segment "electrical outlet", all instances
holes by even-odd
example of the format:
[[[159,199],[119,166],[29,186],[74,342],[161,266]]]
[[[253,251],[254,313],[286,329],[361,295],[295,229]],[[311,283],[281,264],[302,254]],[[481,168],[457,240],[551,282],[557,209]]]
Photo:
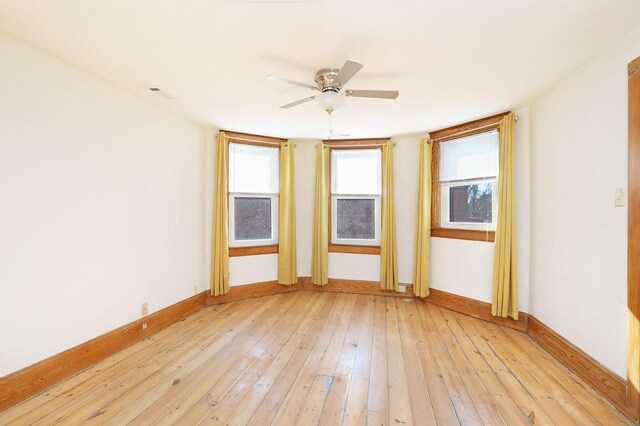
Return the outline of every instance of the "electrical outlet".
[[[398,292],[403,293],[407,292],[406,291],[406,285],[400,284],[398,287]]]
[[[148,313],[148,303],[146,302],[142,304],[141,309],[141,316],[146,316]]]
[[[194,285],[193,288],[193,294],[196,295],[198,294],[199,290],[198,285]]]
[[[147,324],[146,322],[142,324],[142,330],[146,330],[148,326],[148,322]]]

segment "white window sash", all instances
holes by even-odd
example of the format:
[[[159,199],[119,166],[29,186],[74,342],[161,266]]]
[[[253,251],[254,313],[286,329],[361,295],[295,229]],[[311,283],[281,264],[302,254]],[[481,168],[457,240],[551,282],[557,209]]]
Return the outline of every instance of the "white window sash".
[[[229,247],[245,247],[269,245],[274,245],[278,244],[278,198],[279,194],[275,193],[229,193]],[[271,227],[272,235],[270,239],[240,240],[236,240],[235,235],[235,203],[234,201],[236,197],[239,198],[271,198]]]
[[[331,199],[331,226],[331,240],[332,244],[341,245],[377,246],[380,245],[381,217],[381,196],[377,194],[365,195],[360,195],[332,194]],[[338,238],[337,233],[337,203],[338,199],[374,199],[375,205],[375,218],[374,220],[375,234],[375,239],[350,239]]]
[[[496,229],[498,202],[498,195],[497,178],[487,178],[457,181],[442,183],[441,185],[441,228],[492,231]],[[454,187],[477,184],[484,184],[487,183],[492,183],[492,218],[490,223],[464,222],[450,222],[450,188]]]

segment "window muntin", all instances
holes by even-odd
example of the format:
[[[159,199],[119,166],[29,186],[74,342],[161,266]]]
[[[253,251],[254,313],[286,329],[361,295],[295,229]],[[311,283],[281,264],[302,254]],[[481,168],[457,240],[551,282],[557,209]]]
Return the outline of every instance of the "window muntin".
[[[381,164],[381,149],[340,149],[331,151],[331,244],[356,245],[367,245],[376,246],[380,244],[381,191],[382,187]]]
[[[440,142],[439,174],[441,197],[440,223],[443,228],[450,228],[480,230],[494,230],[497,216],[497,195],[498,157],[499,136],[497,131],[490,131],[469,136]]]
[[[278,231],[277,226],[279,182],[279,149],[275,148],[233,143],[229,143],[229,247],[242,247],[277,244]]]

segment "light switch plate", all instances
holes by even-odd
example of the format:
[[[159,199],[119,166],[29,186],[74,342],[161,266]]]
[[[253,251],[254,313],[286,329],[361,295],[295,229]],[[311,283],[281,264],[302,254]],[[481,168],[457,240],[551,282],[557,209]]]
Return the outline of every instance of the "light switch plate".
[[[624,189],[622,188],[616,188],[615,193],[615,207],[623,207],[624,205]]]

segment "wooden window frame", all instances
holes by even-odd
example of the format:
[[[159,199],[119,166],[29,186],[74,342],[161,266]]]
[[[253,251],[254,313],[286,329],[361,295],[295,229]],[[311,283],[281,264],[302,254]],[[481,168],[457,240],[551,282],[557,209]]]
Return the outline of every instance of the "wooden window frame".
[[[229,143],[243,144],[248,145],[261,146],[274,148],[279,148],[283,142],[287,142],[286,139],[237,132],[225,131],[226,137]],[[279,252],[279,244],[273,244],[269,245],[262,245],[238,247],[229,247],[229,257],[248,256],[270,254],[275,254]],[[227,187],[227,199],[229,199],[230,194],[228,184]],[[278,219],[280,213],[278,207]],[[228,205],[228,215],[230,214]],[[227,162],[230,160],[227,156]]]
[[[323,145],[327,146],[329,150],[329,166],[330,186],[332,173],[331,166],[331,151],[343,149],[366,149],[381,148],[391,138],[378,138],[374,139],[352,139],[330,140],[323,140]],[[380,245],[368,245],[336,244],[332,243],[332,213],[331,190],[329,190],[328,211],[329,209],[328,220],[329,243],[328,252],[338,253],[380,255],[381,251]]]
[[[487,132],[499,129],[502,118],[511,112],[502,113],[465,123],[430,132],[430,138],[433,144],[432,151],[432,161],[431,168],[432,172],[431,181],[431,236],[434,237],[475,241],[495,242],[495,231],[472,230],[468,229],[452,228],[443,228],[441,225],[441,195],[439,177],[440,147],[440,143],[459,138]]]

